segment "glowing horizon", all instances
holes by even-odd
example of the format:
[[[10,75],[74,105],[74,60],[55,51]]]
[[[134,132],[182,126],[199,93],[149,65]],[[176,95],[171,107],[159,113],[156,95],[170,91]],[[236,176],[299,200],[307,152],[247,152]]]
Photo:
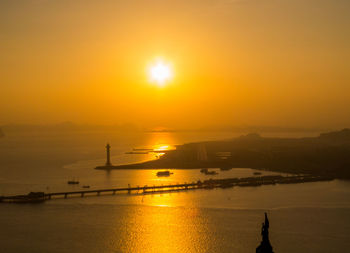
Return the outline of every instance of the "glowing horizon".
[[[346,11],[350,6],[350,1],[318,1],[316,10],[314,1],[250,1],[246,4],[234,1],[196,1],[192,0],[166,1],[153,0],[107,1],[73,1],[29,1],[0,1],[0,14],[3,19],[0,65],[1,86],[0,101],[0,124],[48,124],[69,121],[85,124],[133,124],[147,128],[162,126],[169,128],[197,128],[214,125],[250,125],[340,128],[350,127],[350,77],[347,59],[350,54],[348,28],[350,17]]]

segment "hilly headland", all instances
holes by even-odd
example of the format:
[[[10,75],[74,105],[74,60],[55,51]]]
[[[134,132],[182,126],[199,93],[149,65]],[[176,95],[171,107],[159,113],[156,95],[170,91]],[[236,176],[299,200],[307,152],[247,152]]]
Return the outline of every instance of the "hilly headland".
[[[318,137],[296,138],[270,138],[262,137],[257,134],[250,134],[227,140],[190,143],[177,146],[175,150],[169,150],[157,160],[125,165],[110,166],[99,166],[95,168],[107,170],[114,169],[134,169],[177,168],[185,169],[208,168],[219,168],[226,169],[238,167],[245,167],[297,174],[308,174],[350,179],[350,129],[344,129],[340,131],[322,133]]]

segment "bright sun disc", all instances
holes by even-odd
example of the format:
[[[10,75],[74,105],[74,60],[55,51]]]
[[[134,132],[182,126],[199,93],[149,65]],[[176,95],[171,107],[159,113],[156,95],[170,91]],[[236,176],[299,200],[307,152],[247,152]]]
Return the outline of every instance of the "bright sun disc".
[[[172,77],[172,72],[170,66],[161,62],[159,62],[154,65],[150,67],[150,75],[151,81],[157,83],[157,85],[162,86],[164,86],[167,81]]]

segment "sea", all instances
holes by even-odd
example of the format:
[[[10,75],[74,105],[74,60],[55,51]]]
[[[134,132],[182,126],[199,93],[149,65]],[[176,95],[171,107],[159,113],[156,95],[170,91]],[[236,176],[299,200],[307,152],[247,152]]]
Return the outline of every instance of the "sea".
[[[227,189],[193,190],[178,192],[151,194],[135,194],[119,193],[115,195],[107,195],[50,200],[40,204],[0,204],[0,252],[85,252],[174,253],[199,252],[246,253],[255,251],[261,240],[261,227],[266,211],[270,221],[270,241],[275,253],[350,252],[350,181],[334,180],[327,182],[318,182],[283,185],[269,185],[257,187],[236,187]],[[248,168],[234,168],[225,172],[216,167],[217,175],[205,175],[198,170],[170,169],[173,174],[169,177],[156,177],[157,170],[117,170],[108,172],[94,169],[97,165],[103,165],[106,161],[105,145],[109,142],[111,146],[111,160],[113,164],[125,164],[157,159],[157,154],[125,154],[135,148],[172,149],[184,143],[212,140],[223,140],[237,137],[241,133],[221,132],[132,132],[96,131],[58,132],[50,131],[36,132],[32,131],[24,132],[15,131],[6,133],[5,137],[0,139],[0,195],[26,194],[32,191],[56,192],[61,191],[80,191],[84,185],[94,189],[135,186],[171,184],[196,181],[212,178],[245,177],[254,176],[255,170]],[[314,133],[270,133],[262,136],[294,136],[317,135]],[[80,181],[78,185],[67,185],[68,180]],[[262,171],[262,175],[275,175],[279,173]]]

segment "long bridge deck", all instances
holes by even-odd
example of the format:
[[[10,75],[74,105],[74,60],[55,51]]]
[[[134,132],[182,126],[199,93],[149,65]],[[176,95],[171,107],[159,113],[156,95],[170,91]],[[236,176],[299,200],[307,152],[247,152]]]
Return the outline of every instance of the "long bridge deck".
[[[213,179],[203,181],[199,181],[190,183],[174,184],[147,186],[127,187],[119,188],[100,189],[76,191],[58,192],[49,193],[39,192],[32,192],[27,195],[4,196],[0,196],[0,202],[7,203],[32,203],[41,202],[55,198],[60,198],[92,196],[99,196],[103,193],[107,193],[116,194],[117,192],[136,193],[141,194],[162,193],[187,190],[202,189],[224,188],[228,188],[236,186],[242,187],[251,186],[271,185],[276,184],[286,184],[310,182],[333,180],[333,177],[325,176],[304,175],[288,176],[289,177],[279,176],[267,176],[255,177],[239,178]]]
[[[136,192],[134,191],[139,192],[146,193],[156,191],[157,189],[159,193],[159,189],[166,190],[186,190],[196,188],[198,187],[198,183],[184,183],[182,184],[171,184],[165,185],[151,186],[147,186],[139,187],[141,186],[133,187],[115,188],[107,189],[85,190],[81,191],[61,192],[49,193],[45,193],[45,198],[46,196],[49,200],[53,197],[62,197],[66,198],[69,196],[75,195],[79,195],[83,198],[85,194],[94,194],[99,195],[102,193],[110,193],[114,194],[118,192],[129,192],[127,193]]]

